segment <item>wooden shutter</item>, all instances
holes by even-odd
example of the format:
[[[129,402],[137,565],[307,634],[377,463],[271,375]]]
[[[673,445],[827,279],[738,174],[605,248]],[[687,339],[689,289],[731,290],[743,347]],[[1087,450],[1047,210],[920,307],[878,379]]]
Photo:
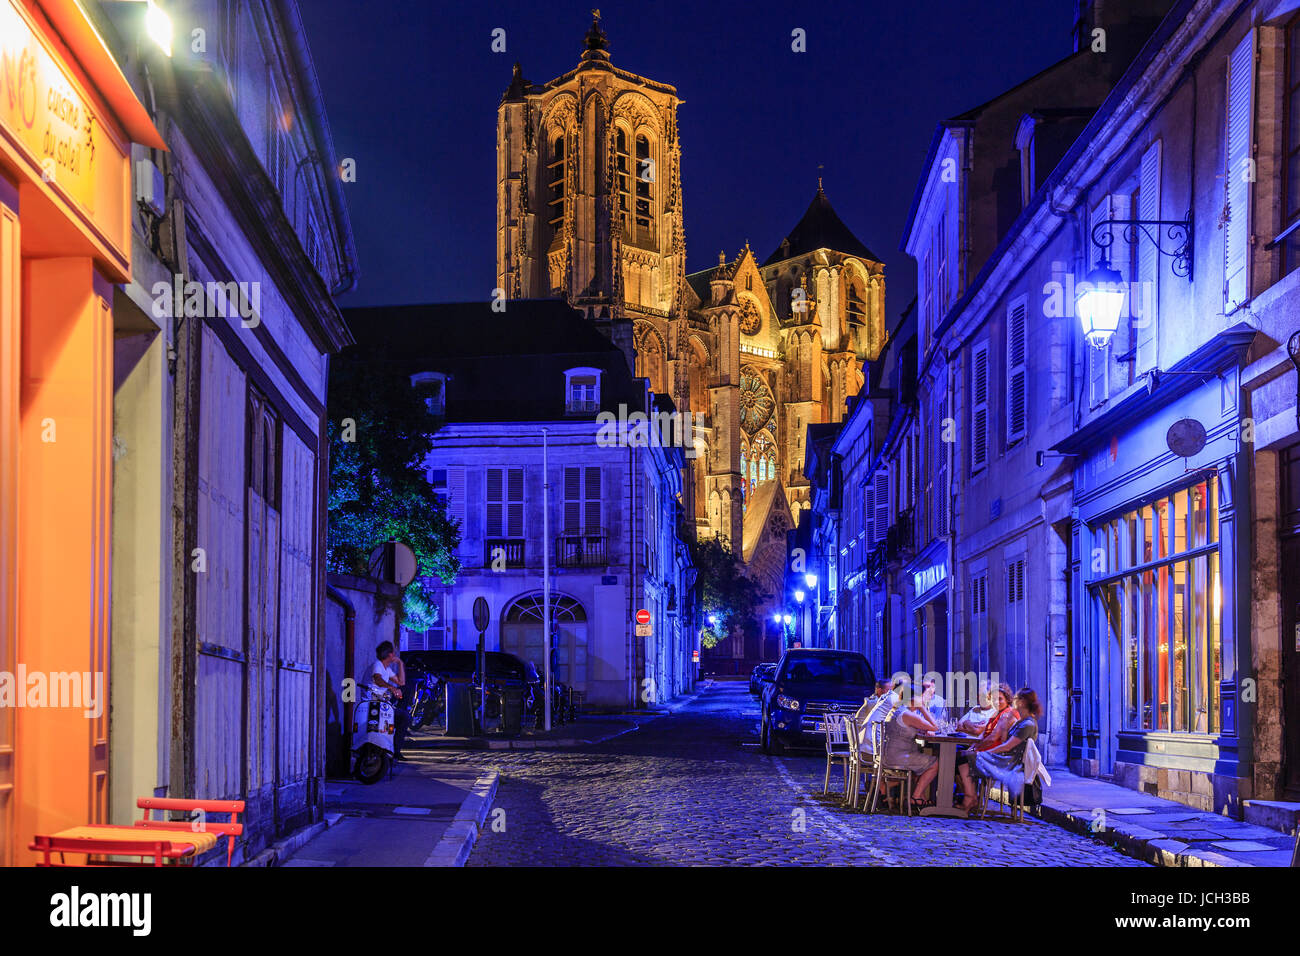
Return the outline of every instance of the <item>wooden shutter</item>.
[[[488,468],[486,474],[486,513],[485,538],[501,538],[503,533],[504,476],[501,468]]]
[[[1226,137],[1225,202],[1226,206],[1224,299],[1226,314],[1231,312],[1248,299],[1248,251],[1250,232],[1250,181],[1246,173],[1252,157],[1254,35],[1253,30],[1245,36],[1233,51],[1228,61],[1226,100]]]
[[[278,729],[276,787],[280,790],[305,780],[312,772],[315,659],[313,644],[317,603],[314,553],[316,510],[316,456],[291,428],[282,425],[282,459],[280,588],[281,592],[279,649],[276,658]],[[305,807],[306,789],[289,791],[277,809],[282,818]]]
[[[585,532],[592,533],[598,531],[602,524],[602,508],[601,469],[597,466],[589,466],[585,468],[584,485],[585,494],[583,519]]]
[[[971,386],[971,467],[973,473],[987,465],[988,436],[988,345],[985,343],[975,347],[972,357]]]
[[[948,447],[943,434],[949,413],[946,393],[940,403],[938,430],[938,471],[935,491],[936,515],[936,535],[947,536],[949,528],[948,474]]]
[[[876,527],[878,540],[884,540],[890,523],[889,475],[887,470],[882,466],[875,478]]]
[[[564,505],[562,534],[576,534],[581,530],[582,508],[582,492],[581,483],[582,469],[578,467],[564,467]]]
[[[524,470],[520,468],[509,468],[507,472],[507,508],[506,517],[507,521],[506,536],[512,538],[518,538],[523,537],[524,483]]]
[[[1007,333],[1006,384],[1007,444],[1011,444],[1023,438],[1027,430],[1027,300],[1022,298],[1011,305],[1008,311]]]
[[[447,512],[449,517],[456,522],[461,531],[462,541],[465,537],[464,523],[466,516],[466,468],[460,467],[447,467]]]
[[[1136,371],[1140,373],[1155,367],[1157,359],[1158,331],[1158,297],[1160,273],[1160,255],[1154,243],[1140,235],[1137,253],[1139,289],[1141,298],[1140,315],[1134,322]],[[1144,153],[1141,166],[1137,218],[1147,220],[1161,219],[1161,141],[1155,141]],[[1130,295],[1130,310],[1132,310],[1132,295]]]
[[[875,501],[875,491],[874,486],[871,482],[867,482],[865,488],[865,503],[864,512],[865,534],[865,543],[868,548],[874,546],[876,533],[875,528],[875,516],[876,512]]]

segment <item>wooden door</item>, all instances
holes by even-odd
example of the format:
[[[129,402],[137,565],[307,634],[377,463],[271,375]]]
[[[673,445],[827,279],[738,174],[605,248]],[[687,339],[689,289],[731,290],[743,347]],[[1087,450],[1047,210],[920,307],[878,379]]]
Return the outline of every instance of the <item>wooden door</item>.
[[[12,673],[15,668],[15,640],[17,617],[17,529],[20,376],[19,224],[16,212],[0,203],[0,672]],[[0,710],[0,866],[13,865],[14,770],[17,708],[3,706]]]
[[[276,665],[279,629],[279,594],[280,524],[279,501],[279,437],[276,416],[264,398],[254,390],[249,395],[249,463],[247,555],[248,583],[246,614],[248,671],[245,704],[247,799],[262,812],[270,812],[275,769],[276,687]]]
[[[311,773],[315,731],[312,720],[315,679],[313,644],[316,616],[315,543],[316,490],[316,458],[311,449],[286,427],[282,433],[282,466],[279,651],[276,660],[276,690],[277,700],[276,817],[280,825],[306,810],[309,798],[307,781]]]
[[[196,586],[196,653],[194,752],[194,797],[216,799],[238,798],[243,796],[243,693],[247,660],[244,630],[245,575],[246,445],[246,379],[212,330],[204,327],[202,337],[196,537],[196,549],[189,559]]]

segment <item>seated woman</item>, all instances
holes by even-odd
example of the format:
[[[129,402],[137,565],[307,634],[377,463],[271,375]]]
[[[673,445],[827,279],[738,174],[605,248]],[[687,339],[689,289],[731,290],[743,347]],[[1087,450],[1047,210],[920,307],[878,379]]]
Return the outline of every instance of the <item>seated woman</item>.
[[[998,714],[998,709],[995,704],[993,687],[987,682],[981,682],[979,697],[975,706],[963,715],[957,723],[957,730],[971,736],[979,736],[987,725],[990,719]]]
[[[1018,718],[1008,731],[1004,741],[988,749],[969,752],[967,761],[960,766],[959,773],[964,793],[962,809],[972,810],[978,801],[975,780],[985,779],[999,783],[1005,792],[1013,798],[1019,798],[1024,783],[1023,762],[1026,742],[1038,736],[1037,718],[1041,715],[1041,706],[1035,692],[1026,686],[1017,693],[1013,701]]]
[[[929,801],[923,797],[937,774],[937,756],[919,751],[914,740],[918,734],[937,733],[938,728],[931,716],[925,709],[919,696],[908,695],[906,706],[899,707],[894,714],[884,725],[882,764],[887,769],[909,770],[916,774],[912,789],[912,802],[916,807],[929,806]]]
[[[975,741],[970,747],[970,751],[988,750],[1004,742],[1010,729],[1020,717],[1013,703],[1014,695],[1009,685],[1003,683],[998,685],[996,697],[995,713],[987,719],[983,727],[979,732]]]

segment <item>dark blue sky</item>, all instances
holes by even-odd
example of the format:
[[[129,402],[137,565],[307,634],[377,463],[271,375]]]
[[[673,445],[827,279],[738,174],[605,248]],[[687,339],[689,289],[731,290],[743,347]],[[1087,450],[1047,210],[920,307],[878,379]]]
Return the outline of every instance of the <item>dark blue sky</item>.
[[[820,163],[828,197],[849,227],[886,263],[888,313],[895,317],[914,294],[914,268],[897,246],[936,122],[977,105],[1071,53],[1072,0],[908,0],[803,3],[693,2],[601,4],[614,65],[675,86],[685,102],[679,113],[689,270],[715,265],[720,248],[732,257],[747,239],[762,261],[781,240],[814,196]],[[431,2],[427,0],[306,0],[301,4],[339,156],[356,158],[358,181],[345,186],[360,258],[360,286],[340,301],[344,306],[487,299],[494,284],[496,108],[517,59],[529,81],[542,83],[578,65],[591,4]],[[507,52],[491,53],[491,32],[499,26],[507,31]],[[798,27],[807,32],[807,53],[791,52],[791,31]]]

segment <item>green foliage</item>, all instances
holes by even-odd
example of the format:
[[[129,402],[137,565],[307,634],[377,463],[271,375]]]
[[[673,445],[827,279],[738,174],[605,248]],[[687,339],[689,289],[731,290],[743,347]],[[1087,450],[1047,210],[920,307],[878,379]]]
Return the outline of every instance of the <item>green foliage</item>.
[[[690,543],[692,559],[698,570],[697,582],[700,593],[700,612],[704,627],[701,633],[701,646],[710,650],[720,640],[736,630],[747,631],[757,626],[756,611],[766,594],[746,572],[742,558],[732,550],[725,536],[720,536],[698,540],[689,534],[686,538]],[[708,623],[711,616],[717,619],[716,625]]]
[[[412,386],[405,376],[378,374],[360,362],[338,362],[331,373],[329,433],[331,464],[326,562],[329,571],[366,576],[369,555],[378,544],[392,539],[409,545],[417,555],[418,573],[403,594],[403,624],[415,630],[425,630],[437,621],[432,589],[435,580],[452,584],[461,567],[455,555],[461,532],[434,496],[422,467],[440,420],[431,414],[426,403],[428,389]]]

